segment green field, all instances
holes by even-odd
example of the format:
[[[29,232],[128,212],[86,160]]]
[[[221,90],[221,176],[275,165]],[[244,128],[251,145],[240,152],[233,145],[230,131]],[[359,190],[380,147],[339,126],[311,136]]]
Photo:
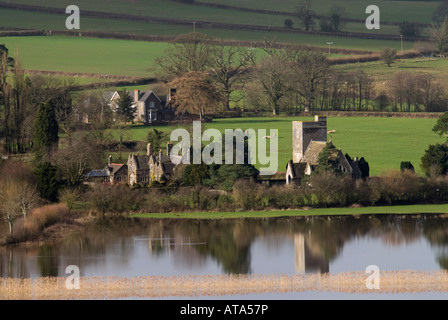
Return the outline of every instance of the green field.
[[[389,82],[397,72],[421,73],[433,75],[438,83],[446,89],[448,89],[448,75],[447,71],[448,67],[448,59],[438,58],[430,58],[418,57],[420,58],[408,59],[400,59],[396,61],[389,67],[381,61],[347,64],[334,66],[335,69],[347,72],[362,70],[371,76],[376,84],[376,92],[387,91]]]
[[[14,56],[15,52],[19,50],[24,69],[105,74],[147,77],[152,76],[154,72],[153,65],[155,59],[163,55],[165,50],[171,46],[167,43],[109,39],[103,39],[80,37],[56,36],[32,36],[28,37],[0,37],[0,43],[6,45],[11,51],[10,55]],[[334,41],[333,51],[339,48],[378,49],[386,46],[399,47],[399,42],[375,40],[351,39],[345,38],[329,37],[325,39]],[[303,42],[312,45],[325,45],[324,39],[305,35],[301,35]],[[410,47],[412,43],[407,43],[406,48]],[[247,37],[252,36],[247,32]]]
[[[193,23],[190,27],[166,23],[165,24],[86,17],[82,17],[82,10],[87,10],[127,14],[142,16],[149,16],[192,21],[206,21],[235,24],[243,24],[264,27],[283,27],[284,21],[289,16],[270,14],[264,14],[183,4],[178,2],[163,0],[153,0],[141,2],[134,4],[120,0],[88,1],[46,0],[38,3],[39,6],[64,8],[71,4],[79,5],[81,12],[81,27],[80,32],[87,31],[110,32],[132,34],[174,36],[193,31]],[[325,47],[328,41],[334,42],[334,49],[341,48],[378,51],[387,46],[399,49],[399,41],[393,41],[345,38],[337,35],[331,36],[312,35],[286,32],[250,31],[206,27],[202,28],[198,25],[196,30],[207,34],[215,38],[251,41],[275,40],[281,42],[293,42]],[[7,9],[1,9],[0,14],[0,27],[8,27],[43,30],[65,30],[65,21],[68,15]],[[430,23],[430,18],[437,4],[432,2],[423,6],[421,1],[383,1],[380,6],[384,14],[391,17],[404,17],[398,21],[406,20]],[[289,0],[273,3],[263,0],[259,2],[253,1],[243,1],[240,5],[244,7],[263,8],[277,10],[293,11],[296,3]],[[399,31],[397,26],[383,24],[380,30],[368,31],[363,23],[347,22],[344,27],[344,31],[353,32],[395,34],[399,39]],[[364,12],[366,6],[353,0],[346,0],[341,4],[346,7],[347,17],[364,20],[367,16]],[[316,11],[325,13],[334,4],[329,0],[315,2]],[[36,1],[26,0],[13,0],[9,3],[36,5]],[[404,49],[412,48],[413,43],[405,40]],[[300,29],[300,22],[294,18],[295,22],[295,27]],[[423,35],[428,35],[428,30],[422,30]],[[238,5],[232,1],[228,4]],[[382,21],[386,21],[383,14]]]
[[[104,39],[57,36],[39,36],[37,37],[8,37],[0,38],[0,43],[5,44],[11,51],[10,55],[14,57],[15,51],[19,50],[23,66],[26,69],[105,74],[132,76],[149,77],[153,75],[152,66],[155,58],[160,57],[169,45],[165,43]]]
[[[337,148],[341,148],[344,153],[348,153],[352,157],[364,157],[369,163],[371,175],[379,175],[393,169],[399,170],[401,161],[411,161],[417,172],[421,174],[420,160],[429,145],[445,141],[446,137],[440,137],[431,131],[436,121],[435,119],[393,118],[332,117],[328,121],[328,130],[336,130],[336,133],[329,135],[327,140],[331,139]],[[279,166],[278,171],[285,171],[286,164],[292,157],[292,120],[313,120],[309,118],[289,117],[279,117],[277,118],[249,118],[217,119],[210,123],[205,124],[205,128],[216,128],[222,132],[226,129],[267,129],[269,134],[269,129],[278,129],[278,139],[279,145],[278,152]],[[154,127],[134,126],[130,131],[132,139],[146,141],[147,133],[154,128],[170,133],[175,127],[160,126]]]
[[[302,210],[263,211],[228,212],[205,212],[183,213],[168,213],[132,214],[131,217],[140,218],[167,219],[177,218],[192,219],[225,219],[256,218],[288,217],[309,216],[327,216],[350,215],[377,214],[444,214],[448,213],[448,204],[442,204],[438,205],[409,205],[395,206],[373,207],[351,208],[333,208]]]

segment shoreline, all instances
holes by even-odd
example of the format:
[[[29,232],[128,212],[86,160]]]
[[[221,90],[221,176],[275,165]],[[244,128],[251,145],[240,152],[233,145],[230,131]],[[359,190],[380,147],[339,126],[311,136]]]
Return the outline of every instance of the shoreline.
[[[385,206],[359,207],[331,208],[308,208],[289,210],[255,211],[225,212],[196,212],[174,213],[146,213],[132,214],[120,217],[105,218],[108,225],[102,226],[107,229],[117,227],[125,221],[132,221],[137,222],[134,226],[144,226],[154,220],[171,220],[171,221],[188,219],[199,220],[265,219],[274,218],[322,218],[353,217],[383,215],[397,215],[413,217],[423,215],[448,216],[448,204],[417,204],[413,205]],[[8,243],[5,241],[0,243],[0,247],[16,246],[27,247],[39,246],[45,244],[51,244],[63,241],[66,236],[75,232],[81,232],[93,227],[97,221],[91,215],[85,214],[69,220],[54,224],[43,230],[36,239]]]
[[[410,205],[382,206],[356,207],[330,208],[311,208],[262,211],[216,212],[196,212],[174,213],[146,213],[132,214],[128,217],[134,218],[153,219],[227,219],[250,218],[264,218],[293,217],[342,216],[375,215],[382,215],[387,214],[391,215],[430,214],[448,214],[448,204],[414,204]]]

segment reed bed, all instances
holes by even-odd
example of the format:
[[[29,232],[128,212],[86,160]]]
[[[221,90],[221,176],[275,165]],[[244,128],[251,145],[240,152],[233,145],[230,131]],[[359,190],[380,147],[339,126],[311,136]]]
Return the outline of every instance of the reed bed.
[[[257,293],[279,293],[313,291],[325,291],[349,293],[405,293],[448,292],[448,273],[444,271],[425,272],[421,271],[383,271],[380,275],[380,289],[367,289],[366,282],[368,275],[363,272],[353,272],[333,274],[281,275],[221,275],[177,276],[168,277],[160,276],[153,276],[130,278],[106,277],[86,277],[80,279],[80,289],[70,290],[66,288],[66,279],[62,277],[47,277],[32,279],[0,278],[0,299],[5,300],[70,300],[74,299],[87,300],[132,298],[136,299],[170,297],[191,297],[252,294]]]

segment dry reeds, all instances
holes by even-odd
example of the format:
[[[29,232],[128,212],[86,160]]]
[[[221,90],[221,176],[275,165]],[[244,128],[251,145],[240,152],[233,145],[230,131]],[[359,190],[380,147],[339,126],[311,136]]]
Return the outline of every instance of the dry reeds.
[[[0,279],[0,299],[35,299],[39,300],[48,299],[52,300],[61,299],[67,300],[72,299],[109,299],[134,298],[187,297],[233,295],[239,295],[259,293],[279,293],[313,291],[328,291],[348,293],[410,293],[439,292],[448,292],[448,273],[444,271],[427,272],[421,271],[387,271],[380,274],[380,289],[368,289],[366,283],[368,275],[363,272],[351,272],[335,274],[279,275],[233,275],[163,276],[152,276],[132,278],[100,277],[80,278],[80,290],[70,290],[66,288],[66,279],[62,277],[29,279],[4,278]]]

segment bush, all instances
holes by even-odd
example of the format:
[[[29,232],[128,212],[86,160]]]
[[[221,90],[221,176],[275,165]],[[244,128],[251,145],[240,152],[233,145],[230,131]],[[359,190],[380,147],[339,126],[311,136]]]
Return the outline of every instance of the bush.
[[[120,215],[124,213],[133,212],[137,211],[139,209],[143,199],[141,195],[140,189],[131,189],[124,185],[113,186],[107,185],[97,185],[90,195],[90,199],[92,207],[95,211],[100,214],[101,218],[104,218],[107,214],[116,215]]]
[[[310,183],[312,190],[314,205],[321,207],[336,206],[345,206],[355,201],[355,194],[354,192],[355,186],[354,180],[350,177],[345,175],[344,176],[340,176],[328,171],[322,171],[310,177]]]
[[[77,189],[67,188],[63,190],[60,195],[60,201],[66,204],[66,205],[69,210],[73,210],[73,209],[75,205],[76,201],[78,201],[80,197],[80,191]]]
[[[233,186],[233,190],[232,194],[235,202],[235,205],[239,208],[246,210],[255,210],[259,209],[263,207],[261,200],[263,198],[263,194],[264,188],[259,184],[253,181],[245,180],[237,180]]]
[[[415,172],[415,171],[414,167],[410,161],[402,161],[400,165],[400,170],[402,171],[406,170],[410,170]]]
[[[418,23],[413,22],[403,21],[399,26],[399,31],[401,35],[408,37],[416,37],[420,36],[420,27]]]
[[[293,28],[294,22],[290,19],[285,19],[284,22],[284,26],[285,28],[289,28],[289,29]]]
[[[69,210],[65,204],[53,204],[33,209],[27,217],[26,219],[21,219],[14,227],[14,237],[13,241],[21,242],[36,239],[43,230],[48,227],[66,219],[69,214]]]

